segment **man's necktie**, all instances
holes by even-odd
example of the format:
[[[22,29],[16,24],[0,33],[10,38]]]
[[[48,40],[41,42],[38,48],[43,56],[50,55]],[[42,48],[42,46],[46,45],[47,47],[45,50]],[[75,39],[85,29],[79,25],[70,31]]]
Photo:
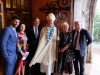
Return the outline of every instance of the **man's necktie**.
[[[38,31],[37,30],[39,29],[35,28],[35,36],[37,39],[38,35]]]
[[[76,45],[78,37],[78,33],[79,33],[77,30],[76,35],[74,43],[74,49],[76,49]]]

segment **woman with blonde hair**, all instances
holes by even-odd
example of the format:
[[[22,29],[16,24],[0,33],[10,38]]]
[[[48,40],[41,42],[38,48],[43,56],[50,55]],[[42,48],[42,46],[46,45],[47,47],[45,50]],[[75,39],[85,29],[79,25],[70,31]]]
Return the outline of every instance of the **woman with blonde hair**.
[[[67,22],[63,22],[61,25],[61,29],[62,31],[59,36],[60,38],[58,48],[59,46],[58,50],[59,48],[58,53],[58,61],[62,60],[62,64],[59,65],[63,65],[61,67],[61,72],[60,70],[61,74],[62,75],[63,75],[63,74],[66,69],[66,64],[68,68],[68,71],[69,75],[73,74],[72,73],[72,62],[74,59],[74,54],[71,46],[72,44],[72,34],[69,30],[69,24]]]

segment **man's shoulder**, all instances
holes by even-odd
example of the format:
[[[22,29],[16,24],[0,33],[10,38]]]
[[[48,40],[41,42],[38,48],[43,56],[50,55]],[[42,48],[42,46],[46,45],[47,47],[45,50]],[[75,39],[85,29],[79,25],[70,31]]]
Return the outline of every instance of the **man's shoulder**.
[[[25,28],[27,29],[33,29],[33,27],[31,26],[29,27]]]
[[[75,29],[70,32],[74,33],[75,31]]]
[[[42,28],[40,27],[37,28],[41,31]]]
[[[83,32],[87,32],[89,30],[82,28],[81,31]]]
[[[26,31],[30,31],[34,28],[32,27],[28,27],[27,26]]]
[[[11,28],[11,26],[8,26],[4,28],[1,30],[4,31],[6,30],[9,31]]]

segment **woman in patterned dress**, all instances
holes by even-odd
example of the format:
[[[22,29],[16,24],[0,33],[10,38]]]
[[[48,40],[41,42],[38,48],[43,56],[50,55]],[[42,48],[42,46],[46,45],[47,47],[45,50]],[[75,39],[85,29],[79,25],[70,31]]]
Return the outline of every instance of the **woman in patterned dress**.
[[[74,60],[74,54],[71,45],[72,44],[72,33],[70,31],[68,31],[69,30],[69,26],[67,22],[65,22],[61,24],[61,29],[62,29],[62,31],[59,36],[60,37],[60,40],[59,40],[59,46],[58,46],[59,48],[58,48],[58,51],[59,53],[58,53],[58,61],[62,59],[62,64],[59,65],[62,65],[62,67],[61,67],[61,75],[63,75],[63,72],[66,70],[66,64],[68,66],[68,73],[69,73],[69,75],[71,75],[72,74],[72,62]],[[62,57],[62,58],[61,57]],[[60,59],[61,58],[61,59]]]
[[[17,64],[19,65],[19,62],[20,64],[21,65],[19,66],[17,66],[18,74],[18,75],[25,75],[25,66],[26,60],[23,60],[22,59],[22,57],[26,55],[25,53],[27,52],[27,38],[25,32],[25,24],[23,23],[21,23],[18,28],[18,33],[17,31],[18,39],[17,43],[18,51],[18,57]],[[23,61],[22,62],[21,64],[20,61],[21,60]],[[23,74],[21,74],[21,73],[22,73]]]

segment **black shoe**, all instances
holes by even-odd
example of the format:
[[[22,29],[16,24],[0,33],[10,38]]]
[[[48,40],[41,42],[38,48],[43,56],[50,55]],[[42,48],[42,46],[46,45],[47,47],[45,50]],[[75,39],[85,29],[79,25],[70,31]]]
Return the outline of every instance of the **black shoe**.
[[[41,75],[47,75],[45,73],[41,73]]]
[[[54,75],[52,72],[51,75]]]

